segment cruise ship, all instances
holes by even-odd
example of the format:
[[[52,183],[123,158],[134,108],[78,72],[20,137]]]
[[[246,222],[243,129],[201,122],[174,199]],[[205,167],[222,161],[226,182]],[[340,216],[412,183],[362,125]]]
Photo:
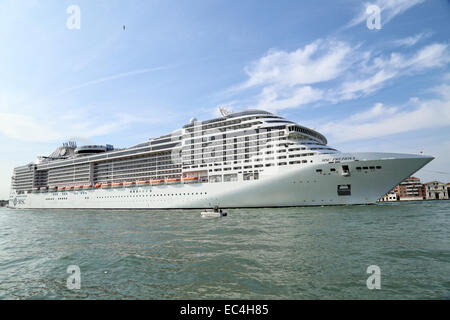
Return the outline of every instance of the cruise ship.
[[[221,116],[207,121],[198,121],[194,118],[180,129],[166,135],[151,139],[131,147],[118,149],[110,145],[94,145],[78,146],[73,142],[65,143],[48,156],[40,156],[35,162],[15,168],[13,173],[9,204],[10,208],[125,209],[178,209],[219,207],[224,208],[308,206],[367,204],[374,203],[395,186],[431,161],[434,157],[411,154],[383,153],[368,152],[343,153],[327,145],[327,139],[321,133],[269,112],[258,110],[231,112],[221,108]]]

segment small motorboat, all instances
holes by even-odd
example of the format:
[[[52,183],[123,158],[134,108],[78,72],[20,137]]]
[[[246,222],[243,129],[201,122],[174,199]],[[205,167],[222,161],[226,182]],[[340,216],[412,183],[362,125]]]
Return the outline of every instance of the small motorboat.
[[[223,217],[227,216],[227,213],[222,211],[223,210],[215,210],[213,211],[205,211],[201,212],[201,216],[204,217],[212,217],[210,218],[219,217]]]

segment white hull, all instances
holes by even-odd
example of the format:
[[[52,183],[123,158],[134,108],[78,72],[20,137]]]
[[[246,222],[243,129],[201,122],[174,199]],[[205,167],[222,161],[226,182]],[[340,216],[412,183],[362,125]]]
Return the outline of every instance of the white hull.
[[[365,204],[374,203],[396,185],[431,161],[432,157],[402,154],[378,153],[339,153],[334,155],[326,154],[316,156],[313,163],[282,167],[265,168],[258,180],[214,183],[203,183],[160,185],[126,188],[101,189],[77,191],[32,193],[22,194],[11,193],[9,207],[28,209],[34,208],[45,209],[55,208],[78,209],[157,209],[210,208],[217,205],[222,208],[253,207],[273,207]],[[338,195],[338,185],[351,185],[350,195]],[[356,170],[356,167],[380,166],[380,169],[370,170]],[[351,171],[349,175],[343,175],[342,165],[347,165]],[[332,167],[336,171],[329,171]],[[319,168],[323,172],[316,172]]]

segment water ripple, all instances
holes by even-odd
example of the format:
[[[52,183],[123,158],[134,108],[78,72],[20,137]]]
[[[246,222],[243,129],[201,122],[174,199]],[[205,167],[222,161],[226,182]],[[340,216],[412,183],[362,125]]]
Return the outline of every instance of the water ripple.
[[[217,219],[202,219],[196,210],[155,211],[79,210],[18,210],[0,209],[0,299],[428,299],[433,298],[448,299],[450,287],[450,201],[374,205],[366,206],[229,210],[229,217]],[[366,268],[374,264],[380,266],[382,274],[382,290],[368,290],[366,286]],[[81,290],[69,290],[66,286],[68,265],[78,265],[81,270]]]

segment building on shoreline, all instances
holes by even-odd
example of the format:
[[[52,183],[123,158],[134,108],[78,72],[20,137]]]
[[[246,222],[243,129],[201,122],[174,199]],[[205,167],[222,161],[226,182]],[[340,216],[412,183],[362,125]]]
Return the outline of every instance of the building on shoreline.
[[[398,197],[396,193],[392,191],[390,192],[384,196],[378,201],[382,202],[389,202],[398,201]]]
[[[419,178],[415,177],[409,177],[402,182],[387,194],[380,199],[379,198],[379,202],[406,201],[434,200],[440,200],[449,199],[450,189],[450,183],[445,184],[438,181],[429,182],[422,184]]]
[[[425,200],[424,187],[419,178],[415,177],[409,177],[402,182],[394,188],[394,193],[397,193],[398,200],[403,201]]]
[[[445,184],[438,181],[433,181],[424,184],[425,188],[425,196],[427,200],[436,200],[449,199],[448,187],[450,184]]]

